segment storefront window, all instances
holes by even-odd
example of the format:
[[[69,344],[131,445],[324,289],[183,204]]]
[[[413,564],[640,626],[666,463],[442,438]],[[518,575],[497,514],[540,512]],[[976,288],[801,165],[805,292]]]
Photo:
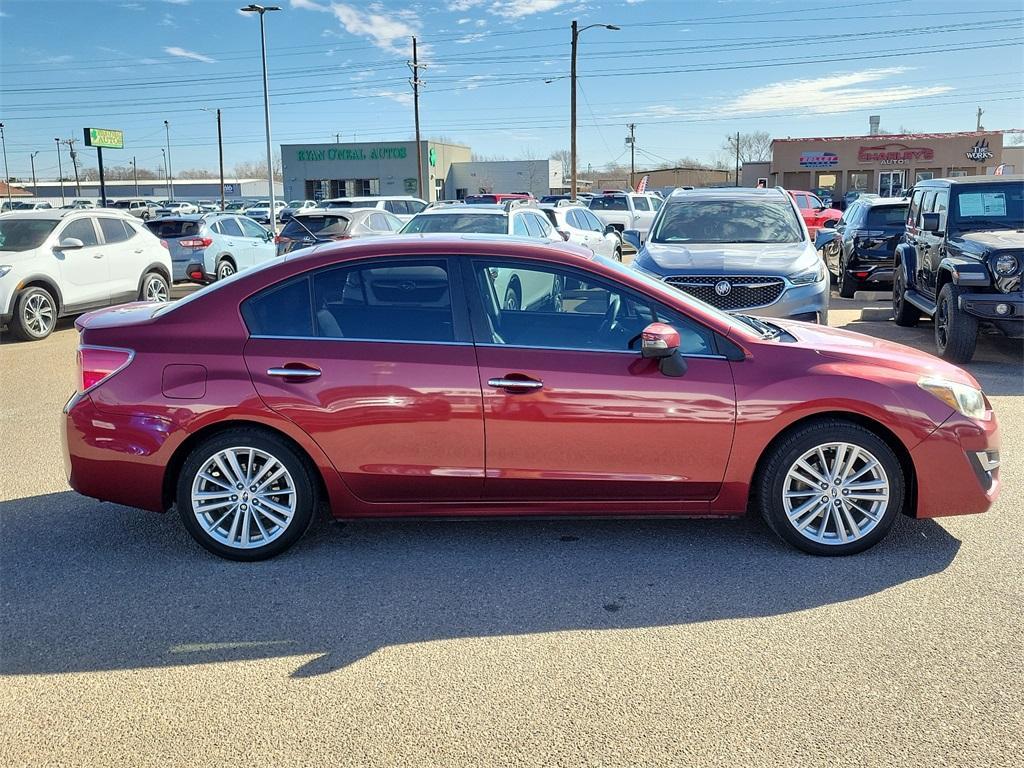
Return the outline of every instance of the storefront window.
[[[869,175],[867,172],[851,172],[849,175],[849,191],[855,191],[864,192],[868,191]]]
[[[932,179],[934,178],[934,173],[931,171],[918,171],[916,174],[916,182],[920,182]]]
[[[953,169],[951,168],[949,172],[949,177],[953,178],[956,177],[961,177],[969,175],[967,170],[963,169]]]

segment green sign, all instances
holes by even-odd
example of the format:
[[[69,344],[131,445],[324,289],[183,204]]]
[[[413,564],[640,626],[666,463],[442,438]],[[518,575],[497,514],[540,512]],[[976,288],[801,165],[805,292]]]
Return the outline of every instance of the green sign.
[[[84,128],[85,146],[120,149],[123,149],[124,145],[123,138],[123,132],[119,130],[92,128]]]
[[[418,194],[418,179],[414,177],[408,177],[410,178],[405,178],[403,183],[405,192],[410,195],[414,194]]]
[[[428,158],[430,167],[435,167],[436,165],[437,155],[435,147],[430,147],[428,153]]]
[[[300,162],[333,161],[403,159],[407,156],[407,149],[403,146],[378,146],[369,148],[363,147],[349,148],[339,147],[312,149],[302,149],[296,150],[296,160]]]

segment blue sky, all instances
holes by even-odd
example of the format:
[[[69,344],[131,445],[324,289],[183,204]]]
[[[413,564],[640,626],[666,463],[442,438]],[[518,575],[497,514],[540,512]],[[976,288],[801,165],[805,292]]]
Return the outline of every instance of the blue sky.
[[[712,160],[729,132],[764,130],[777,137],[866,133],[868,114],[881,114],[883,128],[928,131],[973,130],[977,105],[984,108],[983,125],[995,129],[1024,128],[1024,25],[1020,0],[864,0],[805,2],[782,0],[481,0],[385,1],[278,0],[284,11],[267,16],[274,144],[365,140],[404,140],[413,136],[408,60],[411,56],[409,36],[417,35],[426,69],[421,104],[422,134],[470,145],[479,155],[539,158],[568,147],[569,22],[618,24],[622,30],[589,29],[580,38],[579,152],[581,168],[628,160],[626,123],[637,123],[638,166],[651,166],[685,157]],[[127,149],[107,154],[109,164],[127,164],[133,154],[141,167],[160,167],[164,119],[170,120],[174,170],[217,167],[215,119],[201,108],[223,108],[226,165],[264,157],[258,25],[254,14],[241,14],[239,0],[0,0],[0,106],[12,176],[29,176],[29,152],[40,150],[36,167],[40,178],[56,175],[55,137],[81,139],[83,126],[124,129]]]

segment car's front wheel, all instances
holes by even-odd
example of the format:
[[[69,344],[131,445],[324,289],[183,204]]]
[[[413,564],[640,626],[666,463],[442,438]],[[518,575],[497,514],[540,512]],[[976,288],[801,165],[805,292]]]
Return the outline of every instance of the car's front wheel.
[[[962,363],[971,361],[975,351],[978,333],[978,322],[977,318],[960,309],[958,300],[961,289],[951,283],[946,283],[939,293],[934,321],[937,352],[939,356],[952,362]]]
[[[841,420],[831,419],[809,423],[798,428],[771,448],[756,483],[755,491],[760,511],[770,528],[786,542],[808,553],[829,556],[850,555],[866,550],[884,538],[903,506],[906,483],[900,462],[891,447],[874,433],[862,426]]]
[[[224,558],[243,561],[255,561],[275,556],[294,544],[309,527],[317,501],[314,483],[306,464],[293,447],[277,436],[256,429],[242,428],[221,433],[199,444],[185,461],[177,482],[177,506],[185,527],[197,542],[208,550]]]
[[[25,341],[40,340],[48,337],[55,327],[58,315],[57,304],[53,297],[46,289],[36,286],[32,286],[21,292],[16,300],[14,312],[10,326],[13,336]]]

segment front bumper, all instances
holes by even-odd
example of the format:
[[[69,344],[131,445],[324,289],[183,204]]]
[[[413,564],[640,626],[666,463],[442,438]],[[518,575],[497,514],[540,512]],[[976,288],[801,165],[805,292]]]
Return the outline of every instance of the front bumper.
[[[1024,292],[1005,293],[964,293],[959,296],[959,308],[964,311],[981,319],[998,322],[1001,328],[1005,325],[1009,330],[1010,335],[1016,336],[1024,332]],[[1020,329],[1014,334],[1013,327]]]
[[[986,512],[1000,493],[999,465],[1000,435],[995,413],[988,422],[977,422],[955,413],[911,452],[917,479],[917,493],[916,518],[926,518]]]
[[[790,287],[784,290],[780,298],[770,305],[737,311],[741,313],[764,317],[816,322],[823,325],[827,324],[830,292],[829,281],[825,279],[813,284]]]

